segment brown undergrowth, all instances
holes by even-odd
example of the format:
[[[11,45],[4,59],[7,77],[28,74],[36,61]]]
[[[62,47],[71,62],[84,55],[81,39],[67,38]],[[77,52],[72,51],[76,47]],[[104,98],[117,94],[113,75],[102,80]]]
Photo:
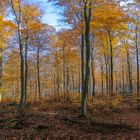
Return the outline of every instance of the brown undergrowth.
[[[47,99],[45,99],[41,102],[28,103],[24,111],[19,115],[16,111],[17,102],[0,103],[0,140],[60,140],[104,140],[102,139],[109,140],[124,140],[133,139],[140,140],[140,110],[137,108],[138,104],[137,100],[139,99],[134,96],[124,97],[116,95],[114,96],[99,96],[94,98],[93,103],[89,100],[87,110],[87,118],[83,119],[79,117],[80,105],[80,99],[77,94],[70,99],[64,101],[61,96],[60,99],[51,97]]]

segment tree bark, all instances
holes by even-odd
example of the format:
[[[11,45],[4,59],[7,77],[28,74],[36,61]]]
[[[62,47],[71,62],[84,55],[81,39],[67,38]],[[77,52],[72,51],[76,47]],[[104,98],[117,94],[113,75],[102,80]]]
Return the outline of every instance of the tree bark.
[[[132,85],[131,72],[130,58],[129,49],[127,49],[127,61],[128,73],[129,87],[129,91],[131,94],[133,89],[131,88],[133,88]]]
[[[94,68],[94,58],[93,53],[94,49],[92,48],[95,46],[92,46],[91,49],[92,49],[91,56],[91,67],[92,81],[92,100],[93,102],[93,98],[95,95],[95,81]]]
[[[64,100],[66,99],[66,80],[65,67],[66,67],[65,64],[66,66],[65,62],[66,64],[65,60],[66,62],[65,57],[65,46],[63,46],[63,88]]]
[[[122,83],[123,89],[122,91],[124,94],[125,90],[125,83],[124,70],[124,66],[122,64]]]
[[[84,52],[85,54],[84,49],[85,51],[84,46],[85,46],[84,41],[85,43],[84,38],[84,33],[82,33],[81,40],[81,91],[83,95],[84,87],[84,72],[85,74],[84,70],[85,72],[84,67]]]
[[[38,46],[37,49],[37,80],[38,94],[39,100],[41,100],[41,89],[40,76],[40,50]]]
[[[87,101],[88,89],[90,74],[90,25],[91,19],[92,1],[89,2],[89,4],[87,0],[82,2],[84,2],[84,12],[85,28],[85,37],[86,53],[86,62],[85,71],[84,86],[82,97],[81,106],[81,115],[82,117],[86,117],[86,111]]]
[[[104,74],[103,71],[104,73],[103,63],[101,63],[101,81],[102,85],[101,83],[102,87],[102,96],[104,92],[104,81],[103,76],[104,78]]]
[[[140,91],[140,82],[139,69],[140,69],[139,66],[139,55],[138,42],[138,28],[136,25],[136,31],[135,35],[136,33],[135,37],[136,36],[135,40],[136,54],[137,70],[137,93],[139,93]]]
[[[24,67],[24,54],[22,38],[22,15],[21,4],[21,0],[17,1],[19,2],[18,5],[18,14],[17,11],[15,9],[13,1],[8,2],[13,11],[16,21],[18,30],[17,32],[18,34],[18,40],[20,52],[20,70],[21,76],[20,74],[21,87],[21,91],[20,102],[18,108],[19,111],[22,111],[24,107],[25,101],[25,82]]]
[[[108,32],[109,36],[110,50],[110,89],[111,95],[113,92],[113,48],[112,43],[111,34],[109,30]]]
[[[27,88],[28,74],[28,57],[27,59],[28,55],[28,32],[27,30],[27,34],[25,48],[25,99],[24,99],[26,103],[27,99]]]

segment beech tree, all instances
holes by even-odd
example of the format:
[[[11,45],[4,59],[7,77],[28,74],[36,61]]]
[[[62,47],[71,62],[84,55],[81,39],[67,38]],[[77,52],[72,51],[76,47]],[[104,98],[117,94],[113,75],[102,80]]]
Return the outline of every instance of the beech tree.
[[[37,78],[37,89],[39,100],[41,99],[41,88],[40,73],[41,75],[40,70],[40,56],[43,51],[43,53],[45,52],[47,53],[46,56],[48,53],[50,49],[50,46],[53,34],[55,33],[55,29],[53,27],[46,24],[40,24],[42,23],[36,25],[38,25],[37,29],[36,26],[33,31],[32,29],[32,33],[30,43],[32,45],[35,47],[36,47],[36,62]]]
[[[35,25],[35,24],[38,20],[38,18],[40,15],[38,8],[29,6],[30,5],[25,5],[22,0],[8,0],[8,3],[11,9],[15,19],[15,21],[17,28],[18,44],[19,44],[20,54],[21,72],[21,96],[20,101],[19,110],[22,110],[24,107],[26,103],[27,86],[28,70],[27,55],[28,57],[28,48],[29,34],[29,30],[33,29],[31,28],[36,28]],[[25,46],[24,43],[24,39],[25,41]]]

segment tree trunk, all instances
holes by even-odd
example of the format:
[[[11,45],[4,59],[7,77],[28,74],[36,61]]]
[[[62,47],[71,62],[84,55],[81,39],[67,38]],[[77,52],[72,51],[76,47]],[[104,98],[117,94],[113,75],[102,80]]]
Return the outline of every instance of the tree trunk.
[[[109,35],[110,49],[110,89],[111,95],[113,92],[113,49],[112,42],[111,35],[110,31],[108,31]]]
[[[2,47],[0,50],[0,56],[1,54],[0,59],[0,90],[2,86],[2,80],[3,68],[3,59],[2,54],[3,56],[2,51]]]
[[[25,48],[25,99],[24,99],[26,103],[27,99],[27,89],[28,75],[28,57],[27,59],[28,55],[28,32],[27,30],[27,34]]]
[[[90,29],[91,15],[92,5],[92,1],[89,2],[89,3],[86,1],[84,1],[84,11],[85,27],[85,37],[86,53],[86,62],[85,71],[84,86],[82,97],[81,106],[81,115],[82,117],[86,117],[86,111],[87,101],[88,89],[90,74]]]
[[[123,91],[122,91],[124,94],[125,90],[125,83],[124,70],[124,66],[122,64],[122,81]]]
[[[118,82],[117,71],[116,74],[116,93],[118,93]]]
[[[101,81],[102,85],[101,83],[102,87],[102,96],[104,92],[104,81],[103,76],[104,78],[104,74],[103,71],[104,73],[103,63],[101,63]]]
[[[85,74],[84,69],[84,52],[85,54],[84,49],[85,51],[84,46],[85,46],[84,41],[85,43],[84,38],[84,33],[82,33],[81,40],[81,91],[83,95],[84,87],[84,72]]]
[[[66,87],[67,97],[67,101],[69,101],[69,68],[67,63],[67,69],[66,82]]]
[[[24,54],[22,40],[22,32],[21,34],[22,30],[21,32],[22,24],[21,17],[22,19],[21,6],[19,2],[19,12],[18,27],[18,34],[19,40],[20,54],[20,58],[21,64],[20,68],[21,74],[21,79],[20,77],[21,81],[21,95],[19,108],[20,112],[24,107],[25,101],[25,84],[24,69]]]
[[[63,88],[64,100],[66,99],[66,80],[65,67],[66,67],[65,64],[66,66],[65,62],[66,64],[65,60],[66,62],[65,57],[65,45],[63,48]]]
[[[75,81],[74,70],[72,73],[72,89],[74,95],[75,92]]]
[[[131,71],[130,58],[129,50],[127,48],[127,61],[128,73],[129,87],[129,92],[132,93],[132,82],[131,75]]]
[[[57,88],[58,100],[60,96],[60,80],[59,69],[57,67]]]
[[[107,57],[104,53],[105,64],[106,72],[106,93],[110,92],[109,91],[109,76],[108,78],[109,73],[108,70],[109,72],[108,67],[108,55]]]
[[[38,46],[37,49],[37,80],[38,94],[39,100],[41,100],[41,90],[40,77],[40,50]]]
[[[92,50],[91,55],[91,67],[92,81],[92,100],[93,102],[93,98],[95,95],[95,81],[94,68],[94,59],[93,52],[94,50],[92,45],[92,49],[91,47]]]
[[[135,43],[136,51],[136,55],[137,69],[137,93],[139,93],[140,91],[140,80],[139,77],[140,79],[139,72],[139,55],[138,42],[138,29],[137,28],[139,27],[136,27],[136,34]]]
[[[3,56],[3,51],[1,47],[0,52],[0,56],[1,54],[0,59],[0,103],[2,99],[1,89],[2,87],[2,83],[3,71],[3,58],[2,54]]]

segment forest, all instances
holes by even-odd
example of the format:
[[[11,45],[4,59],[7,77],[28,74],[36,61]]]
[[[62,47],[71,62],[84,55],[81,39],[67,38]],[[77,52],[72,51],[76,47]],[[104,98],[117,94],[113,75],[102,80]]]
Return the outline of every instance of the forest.
[[[140,0],[1,0],[0,3],[0,140],[140,140]],[[53,16],[54,12],[59,19],[56,27],[53,23],[55,17]],[[49,9],[53,9],[48,17]]]

